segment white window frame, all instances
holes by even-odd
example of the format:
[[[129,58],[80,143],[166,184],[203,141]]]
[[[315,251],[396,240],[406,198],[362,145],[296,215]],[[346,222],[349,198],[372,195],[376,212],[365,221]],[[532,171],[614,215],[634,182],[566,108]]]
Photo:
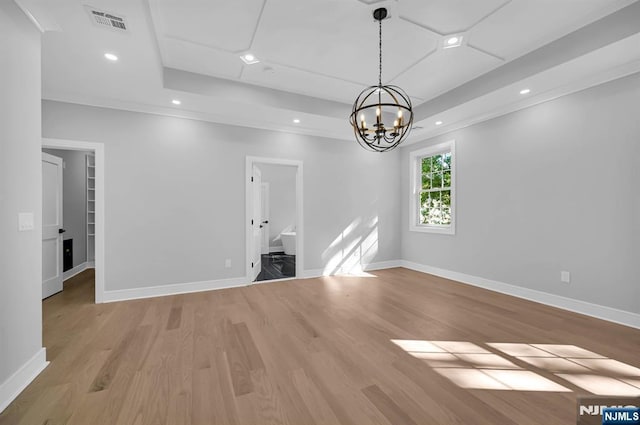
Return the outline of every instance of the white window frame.
[[[456,163],[455,140],[451,140],[446,142],[413,151],[409,153],[410,169],[409,224],[409,231],[454,235],[455,234],[456,214]],[[422,158],[433,156],[451,151],[451,225],[434,225],[420,224],[420,216],[418,196],[422,186],[422,173],[421,162]]]

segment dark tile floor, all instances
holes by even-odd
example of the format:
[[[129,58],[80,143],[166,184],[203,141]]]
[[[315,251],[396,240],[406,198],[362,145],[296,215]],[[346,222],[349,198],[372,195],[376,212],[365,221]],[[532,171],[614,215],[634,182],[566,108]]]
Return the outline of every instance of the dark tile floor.
[[[282,253],[277,253],[263,254],[261,257],[261,262],[262,264],[261,271],[257,277],[256,281],[262,281],[294,277],[296,268],[295,263],[295,255],[287,255],[281,252]]]

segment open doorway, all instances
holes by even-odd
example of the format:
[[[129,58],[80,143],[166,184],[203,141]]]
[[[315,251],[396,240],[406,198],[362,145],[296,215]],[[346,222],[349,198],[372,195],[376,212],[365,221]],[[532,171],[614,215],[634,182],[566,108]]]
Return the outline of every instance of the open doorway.
[[[247,279],[253,283],[302,277],[303,268],[302,177],[302,161],[267,158],[247,157],[246,213],[247,219],[246,237],[247,245]]]
[[[63,282],[88,269],[94,268],[95,262],[95,157],[93,152],[70,150],[42,148],[43,207],[43,248],[42,252],[43,266],[43,299],[53,295],[63,290]]]
[[[42,145],[43,157],[43,298],[53,295],[63,289],[63,281],[71,278],[87,269],[95,269],[95,303],[102,303],[104,293],[104,146],[98,143],[52,139],[43,139]]]

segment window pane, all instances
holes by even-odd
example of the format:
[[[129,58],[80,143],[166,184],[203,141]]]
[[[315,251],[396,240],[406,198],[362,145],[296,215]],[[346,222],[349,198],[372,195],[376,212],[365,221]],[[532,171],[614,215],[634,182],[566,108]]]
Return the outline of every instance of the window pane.
[[[443,174],[443,187],[450,187],[451,185],[451,172],[449,171],[445,171]]]
[[[434,188],[441,188],[442,186],[442,182],[443,178],[442,176],[442,172],[437,172],[439,173],[433,173],[432,176],[432,183],[431,187]]]
[[[431,189],[431,174],[429,173],[422,175],[422,189],[429,190],[427,189]]]
[[[449,206],[443,206],[442,209],[442,219],[441,224],[446,225],[450,225],[451,223],[451,207]]]
[[[431,208],[439,208],[440,206],[441,201],[440,196],[440,191],[431,191],[430,194]]]
[[[425,223],[429,214],[429,193],[427,192],[423,192],[421,193],[420,194],[420,202],[419,221],[422,225]]]
[[[450,169],[451,167],[451,154],[450,152],[443,155],[443,168],[446,169]]]
[[[443,168],[443,155],[436,155],[432,157],[432,170],[435,171],[441,171]]]
[[[435,208],[431,210],[430,209],[429,224],[436,225],[437,225],[441,224],[442,218],[441,208]]]
[[[441,199],[443,206],[449,207],[450,209],[451,203],[451,191],[449,190],[445,190],[441,192]]]
[[[424,192],[420,193],[420,208],[429,208],[429,193],[427,192]]]
[[[425,157],[427,158],[422,158],[421,163],[422,161],[422,173],[427,173],[431,172],[431,157]]]

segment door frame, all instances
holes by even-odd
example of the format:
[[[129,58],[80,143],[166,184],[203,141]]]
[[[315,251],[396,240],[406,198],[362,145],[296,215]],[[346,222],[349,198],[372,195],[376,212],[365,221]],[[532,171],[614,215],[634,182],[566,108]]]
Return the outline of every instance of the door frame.
[[[99,304],[104,302],[105,272],[105,238],[104,205],[105,167],[105,156],[103,143],[47,138],[42,138],[42,148],[46,148],[68,150],[87,151],[92,152],[95,156],[95,303]]]
[[[262,215],[262,219],[261,225],[263,225],[263,231],[266,232],[266,239],[263,234],[262,243],[266,240],[266,250],[268,255],[270,253],[269,248],[270,234],[269,236],[270,228],[270,223],[264,223],[265,208],[268,214],[267,221],[270,220],[269,208],[270,208],[269,202],[270,190],[270,184],[267,182],[261,182],[261,200],[263,208],[261,208]],[[261,253],[263,250],[264,246],[261,246]]]
[[[304,275],[304,251],[303,198],[303,161],[278,158],[274,158],[246,156],[245,181],[245,241],[246,247],[245,268],[246,272],[245,274],[248,284],[253,284],[251,277],[251,263],[253,244],[253,237],[251,221],[253,213],[253,209],[252,184],[251,179],[253,166],[260,164],[292,166],[297,168],[296,177],[296,278],[278,279],[283,280],[301,279]]]

